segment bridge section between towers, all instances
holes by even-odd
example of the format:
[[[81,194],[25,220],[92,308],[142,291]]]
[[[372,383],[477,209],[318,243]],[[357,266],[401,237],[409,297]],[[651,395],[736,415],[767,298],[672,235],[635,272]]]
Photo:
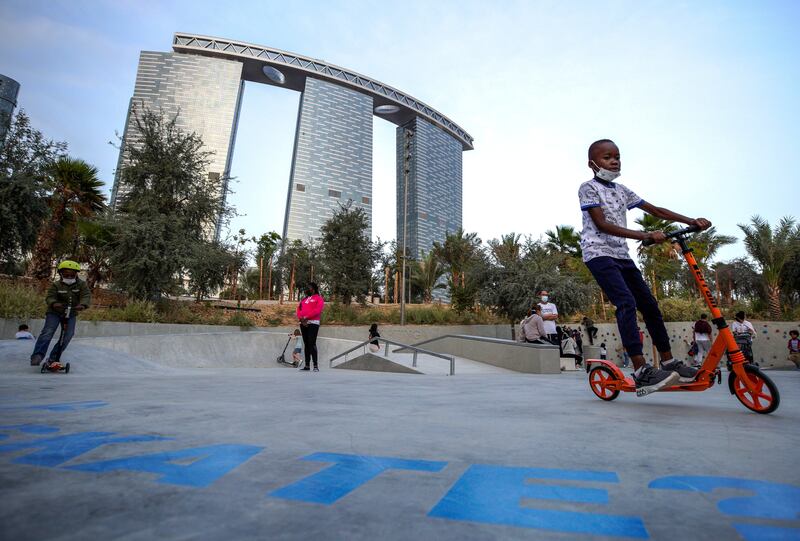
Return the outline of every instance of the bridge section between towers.
[[[443,114],[417,99],[397,89],[371,78],[325,61],[269,47],[221,38],[178,32],[173,36],[173,51],[239,61],[243,63],[242,80],[289,88],[301,92],[305,89],[305,80],[309,76],[335,83],[371,96],[380,117],[400,126],[419,116],[446,131],[460,142],[465,150],[473,150],[473,137]],[[264,66],[269,66],[278,70],[265,72]],[[395,106],[386,108],[386,113],[381,113],[380,106]]]

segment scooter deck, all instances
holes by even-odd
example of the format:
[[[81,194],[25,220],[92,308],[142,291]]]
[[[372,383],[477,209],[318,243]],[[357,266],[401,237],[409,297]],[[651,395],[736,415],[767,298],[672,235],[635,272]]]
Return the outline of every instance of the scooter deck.
[[[63,373],[68,374],[70,370],[70,363],[61,364],[57,367],[50,366],[48,362],[44,362],[41,367],[40,373]]]
[[[593,359],[587,362],[601,364],[612,370],[618,379],[609,380],[606,385],[608,389],[626,392],[632,392],[637,393],[637,396],[645,396],[654,392],[699,391],[703,391],[713,386],[715,382],[721,382],[721,374],[718,368],[714,373],[701,369],[698,373],[696,378],[693,382],[680,383],[654,391],[637,391],[635,383],[631,377],[625,376],[619,368],[615,365],[606,360],[597,360]]]

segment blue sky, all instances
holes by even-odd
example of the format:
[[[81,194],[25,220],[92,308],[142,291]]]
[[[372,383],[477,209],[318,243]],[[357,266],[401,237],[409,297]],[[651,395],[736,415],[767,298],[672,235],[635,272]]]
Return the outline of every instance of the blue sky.
[[[708,217],[724,233],[740,236],[736,226],[758,213],[774,223],[783,215],[797,215],[799,197],[795,167],[800,131],[800,34],[800,2],[790,1],[606,1],[279,2],[34,1],[5,0],[0,5],[0,72],[21,82],[20,104],[48,137],[68,142],[71,154],[95,164],[110,189],[118,151],[107,143],[123,128],[140,50],[169,51],[173,32],[182,31],[247,41],[308,55],[352,69],[403,90],[443,112],[475,137],[475,150],[464,154],[464,227],[487,240],[512,231],[536,237],[558,224],[581,225],[576,188],[591,175],[586,165],[586,146],[595,139],[609,137],[621,146],[624,183],[648,201],[688,215]],[[232,200],[242,215],[232,225],[256,234],[271,230],[281,231],[299,94],[278,88],[247,84],[232,171],[238,180]],[[394,125],[375,119],[373,172],[374,234],[389,240],[395,237]],[[722,260],[744,254],[741,243],[721,251]]]

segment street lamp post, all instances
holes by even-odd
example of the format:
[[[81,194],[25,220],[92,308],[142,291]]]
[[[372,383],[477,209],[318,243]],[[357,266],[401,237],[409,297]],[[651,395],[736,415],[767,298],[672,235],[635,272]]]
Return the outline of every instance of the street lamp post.
[[[413,131],[409,129],[404,129],[404,200],[403,223],[403,240],[402,259],[403,257],[402,267],[400,293],[400,324],[405,326],[405,307],[405,291],[406,275],[407,253],[407,228],[408,206],[408,179],[410,170],[411,150],[411,139],[414,135]]]

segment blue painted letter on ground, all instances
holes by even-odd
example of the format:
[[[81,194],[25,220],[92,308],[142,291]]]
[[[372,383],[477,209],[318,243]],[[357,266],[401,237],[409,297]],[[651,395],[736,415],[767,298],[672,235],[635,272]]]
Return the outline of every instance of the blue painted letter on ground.
[[[12,462],[22,464],[27,464],[50,467],[55,467],[96,448],[107,444],[137,442],[143,442],[170,439],[157,436],[141,435],[113,437],[114,433],[110,432],[85,432],[54,437],[10,443],[0,445],[0,453],[17,451],[27,449],[39,449],[32,453],[16,458]]]
[[[197,487],[205,487],[251,458],[264,448],[259,446],[222,444],[143,455],[77,465],[69,467],[69,469],[98,472],[121,470],[155,473],[160,475],[158,482],[163,483]],[[196,459],[189,464],[178,464],[174,462]]]
[[[637,517],[522,507],[523,500],[538,499],[552,501],[603,504],[608,503],[608,492],[602,489],[529,484],[530,479],[619,483],[616,474],[612,472],[581,471],[535,468],[521,468],[485,465],[472,465],[428,515],[432,517],[574,533],[641,538],[649,537],[641,519]]]
[[[439,472],[446,466],[446,462],[400,459],[396,458],[329,453],[316,453],[303,458],[303,460],[335,463],[332,466],[292,484],[272,492],[268,495],[279,498],[326,504],[330,505],[386,470],[392,469],[428,472]]]

